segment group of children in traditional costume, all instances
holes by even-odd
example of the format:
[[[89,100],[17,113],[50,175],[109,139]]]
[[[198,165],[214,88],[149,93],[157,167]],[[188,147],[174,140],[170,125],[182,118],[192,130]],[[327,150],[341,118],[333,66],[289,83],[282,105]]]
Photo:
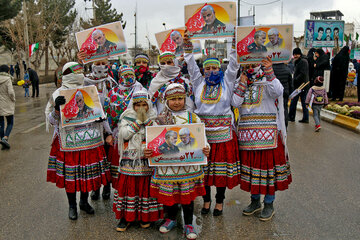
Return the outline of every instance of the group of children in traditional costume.
[[[193,225],[194,201],[198,196],[203,196],[204,203],[201,214],[209,214],[211,205],[211,185],[216,187],[216,202],[213,213],[214,217],[222,215],[226,188],[231,189],[239,185],[241,189],[251,193],[251,204],[243,210],[243,215],[251,215],[262,209],[260,220],[270,220],[274,213],[273,204],[276,190],[285,190],[291,182],[291,176],[286,145],[286,132],[282,107],[282,85],[273,73],[270,60],[265,60],[260,64],[245,67],[239,79],[235,78],[241,66],[237,63],[234,45],[230,54],[230,61],[225,73],[220,70],[220,61],[215,58],[209,58],[203,63],[204,75],[201,74],[192,53],[192,44],[186,35],[184,41],[185,59],[189,73],[190,79],[185,78],[181,75],[179,63],[172,52],[162,53],[159,57],[160,70],[154,78],[148,69],[149,59],[146,54],[140,54],[135,57],[135,70],[129,66],[121,66],[118,84],[108,76],[102,63],[95,62],[92,70],[97,71],[84,79],[89,84],[96,85],[107,117],[106,121],[100,120],[79,128],[92,128],[100,131],[105,135],[103,143],[95,148],[86,148],[86,140],[83,148],[77,151],[69,152],[61,150],[62,130],[59,124],[60,117],[59,113],[60,105],[65,104],[65,98],[59,95],[59,89],[55,91],[47,106],[46,114],[48,121],[56,127],[49,159],[48,176],[47,180],[66,190],[69,201],[69,219],[77,219],[76,191],[81,191],[80,209],[92,215],[94,210],[87,201],[89,192],[94,191],[93,200],[99,199],[100,185],[106,186],[103,193],[104,200],[110,193],[110,181],[114,190],[113,210],[118,221],[116,231],[125,231],[132,222],[139,221],[141,228],[148,228],[152,222],[164,219],[159,231],[166,234],[176,226],[177,215],[181,206],[184,218],[184,233],[189,240],[198,237]],[[154,152],[145,145],[145,130],[147,126],[189,124],[204,123],[206,135],[205,146],[202,150],[208,161],[207,165],[149,167],[148,160]],[[77,88],[83,86],[84,78],[81,65],[72,62],[66,64],[63,69],[63,81],[61,89]],[[239,118],[236,122],[232,107],[239,107]],[[260,194],[265,195],[263,210],[260,201]],[[104,141],[108,148],[105,154]]]

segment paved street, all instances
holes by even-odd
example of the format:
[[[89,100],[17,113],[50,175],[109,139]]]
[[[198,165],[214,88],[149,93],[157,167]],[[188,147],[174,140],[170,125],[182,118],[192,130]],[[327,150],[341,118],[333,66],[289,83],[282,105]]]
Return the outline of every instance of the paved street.
[[[195,220],[200,239],[360,239],[360,169],[359,165],[360,147],[360,135],[322,121],[323,128],[320,133],[315,133],[313,118],[309,124],[289,123],[288,134],[288,143],[293,179],[290,189],[284,192],[277,192],[275,203],[275,215],[271,222],[260,222],[256,216],[245,217],[241,215],[242,210],[249,202],[250,198],[248,193],[241,190],[237,187],[226,192],[226,196],[223,216],[215,218],[210,214],[204,217],[200,215],[202,200],[198,198],[195,205]],[[54,89],[53,84],[40,85],[40,98],[23,98],[23,88],[15,86],[17,97],[15,125],[10,138],[11,149],[7,151],[0,151],[0,239],[123,239],[183,239],[181,225],[166,235],[159,234],[157,225],[145,230],[133,225],[126,233],[115,232],[116,221],[112,210],[112,200],[88,201],[95,207],[95,215],[87,215],[81,212],[77,221],[68,220],[68,204],[64,189],[59,189],[53,184],[46,182],[46,172],[52,134],[45,131],[44,110],[48,98]],[[302,116],[298,111],[297,120]]]

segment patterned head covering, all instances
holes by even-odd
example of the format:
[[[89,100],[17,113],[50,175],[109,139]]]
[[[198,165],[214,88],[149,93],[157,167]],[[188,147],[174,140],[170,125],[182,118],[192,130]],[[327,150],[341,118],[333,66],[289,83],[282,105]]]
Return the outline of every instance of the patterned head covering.
[[[205,68],[209,66],[212,66],[220,68],[221,67],[220,62],[218,58],[209,58],[205,60],[203,64],[204,69]]]
[[[150,98],[148,93],[146,92],[148,91],[140,90],[138,91],[133,93],[132,99],[132,103],[144,102],[148,102]]]
[[[126,65],[122,65],[120,68],[120,78],[121,76],[130,75],[134,75],[135,77],[134,69],[130,66]]]
[[[174,84],[170,84],[166,89],[164,93],[164,100],[167,100],[177,98],[185,98],[186,96],[186,91],[183,85],[176,83],[172,83]]]
[[[171,52],[165,52],[161,54],[160,54],[158,59],[159,63],[162,61],[166,61],[170,60],[174,62],[175,56],[175,54]]]
[[[149,59],[148,55],[144,53],[139,53],[141,54],[137,54],[134,59],[134,63],[135,63],[139,62],[144,61],[148,63],[149,63]]]

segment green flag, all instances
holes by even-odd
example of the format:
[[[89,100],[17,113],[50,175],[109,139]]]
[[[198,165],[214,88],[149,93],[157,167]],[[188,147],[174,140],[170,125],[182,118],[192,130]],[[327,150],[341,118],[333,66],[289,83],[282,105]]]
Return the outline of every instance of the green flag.
[[[359,35],[356,31],[356,40],[358,40],[359,36]]]
[[[351,41],[351,32],[349,35],[349,41]]]

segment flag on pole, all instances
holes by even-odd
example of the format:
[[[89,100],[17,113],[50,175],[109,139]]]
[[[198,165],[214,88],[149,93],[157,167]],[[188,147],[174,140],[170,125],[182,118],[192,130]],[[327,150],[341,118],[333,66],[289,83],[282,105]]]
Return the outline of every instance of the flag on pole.
[[[359,38],[359,35],[356,31],[356,40],[360,39]]]
[[[209,49],[204,48],[206,49],[202,49],[202,54],[206,56],[209,55],[208,50]]]
[[[34,53],[34,52],[38,50],[39,46],[39,43],[34,43],[36,44],[30,44],[29,47],[29,57],[31,57]]]

